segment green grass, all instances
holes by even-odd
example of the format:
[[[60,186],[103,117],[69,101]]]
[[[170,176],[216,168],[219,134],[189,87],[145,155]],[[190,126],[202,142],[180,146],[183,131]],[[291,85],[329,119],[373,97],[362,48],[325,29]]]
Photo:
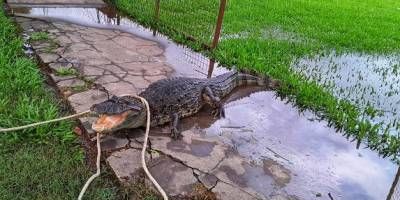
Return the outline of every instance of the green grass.
[[[49,37],[47,33],[45,32],[35,32],[31,34],[31,40],[34,41],[46,40],[50,38]]]
[[[71,68],[58,68],[56,71],[56,75],[59,76],[70,76],[77,75],[78,73],[75,69]]]
[[[29,41],[33,43],[37,42],[41,42],[45,41],[48,42],[49,46],[46,47],[42,50],[47,53],[52,53],[57,47],[57,43],[51,38],[50,38],[48,33],[46,32],[41,31],[39,32],[35,32],[31,33],[30,37],[31,37]]]
[[[83,155],[78,145],[69,143],[61,143],[57,141],[47,140],[47,144],[20,143],[17,145],[10,145],[2,146],[0,161],[0,193],[1,199],[76,199],[82,186],[92,173],[87,169],[83,160]],[[113,177],[107,173],[103,165],[102,175],[95,180],[86,193],[84,199],[100,199],[105,200],[120,199],[118,185],[110,180]]]
[[[92,173],[88,169],[83,161],[83,153],[76,138],[72,132],[72,122],[62,122],[9,133],[0,133],[0,193],[1,199],[75,199],[86,180]],[[17,33],[17,29],[5,15],[4,11],[0,9],[0,118],[0,127],[13,127],[55,118],[61,116],[58,104],[51,92],[43,84],[44,79],[41,75],[35,62],[25,57],[22,52],[22,42]],[[118,199],[121,194],[118,188],[107,173],[103,169],[103,174],[90,188],[85,199]],[[0,7],[4,3],[0,1]],[[39,38],[44,38],[42,34]]]
[[[345,136],[359,141],[363,140],[373,149],[385,156],[389,156],[396,161],[400,156],[400,140],[396,134],[390,134],[388,130],[400,131],[400,126],[395,120],[387,126],[372,120],[380,113],[376,109],[357,105],[346,99],[339,99],[315,80],[311,80],[295,72],[290,66],[295,59],[327,54],[333,51],[339,54],[353,52],[372,54],[400,54],[400,1],[390,0],[292,0],[288,1],[274,0],[229,0],[224,20],[222,38],[217,49],[212,52],[202,51],[206,54],[214,58],[220,63],[228,67],[235,66],[240,69],[247,70],[261,74],[269,75],[282,81],[284,85],[278,92],[282,97],[286,97],[302,109],[309,109],[326,119],[339,130],[345,130]],[[154,0],[111,0],[115,5],[143,25],[156,28],[176,41],[187,45],[196,50],[201,50],[201,43],[210,43],[212,36],[219,0],[203,0],[195,1],[183,0],[161,1],[159,23],[154,23]],[[188,36],[195,37],[197,41],[189,40]]]

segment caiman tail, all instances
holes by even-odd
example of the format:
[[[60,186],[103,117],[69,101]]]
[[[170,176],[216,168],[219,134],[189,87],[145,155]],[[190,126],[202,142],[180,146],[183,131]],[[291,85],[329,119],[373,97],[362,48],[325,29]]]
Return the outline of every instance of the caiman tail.
[[[272,89],[278,88],[280,84],[277,80],[266,77],[258,77],[253,75],[241,73],[239,72],[231,72],[229,73],[223,74],[210,79],[209,83],[210,85],[209,86],[220,99],[221,97],[221,99],[227,95],[233,90],[238,87],[243,86],[263,86]]]

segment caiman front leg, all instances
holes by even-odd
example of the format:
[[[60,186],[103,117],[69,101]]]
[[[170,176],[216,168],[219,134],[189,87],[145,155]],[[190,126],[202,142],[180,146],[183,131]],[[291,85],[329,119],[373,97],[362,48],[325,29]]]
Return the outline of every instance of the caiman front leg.
[[[225,116],[225,112],[223,106],[219,97],[215,96],[215,95],[209,86],[204,88],[203,97],[208,104],[212,107],[214,108],[214,109],[213,113],[215,117],[219,115],[220,117],[224,118]]]
[[[179,116],[177,113],[173,113],[171,116],[171,122],[170,126],[171,130],[171,137],[174,139],[178,139],[182,136],[180,131],[178,130]]]

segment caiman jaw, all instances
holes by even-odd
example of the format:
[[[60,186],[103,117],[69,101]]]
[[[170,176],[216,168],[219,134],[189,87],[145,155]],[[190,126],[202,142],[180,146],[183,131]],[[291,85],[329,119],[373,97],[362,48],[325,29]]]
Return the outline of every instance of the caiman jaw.
[[[120,129],[127,128],[129,127],[125,127],[123,126],[127,124],[126,121],[127,119],[129,114],[128,111],[127,111],[120,114],[112,115],[100,115],[100,116],[92,125],[92,129],[99,133],[109,133]]]

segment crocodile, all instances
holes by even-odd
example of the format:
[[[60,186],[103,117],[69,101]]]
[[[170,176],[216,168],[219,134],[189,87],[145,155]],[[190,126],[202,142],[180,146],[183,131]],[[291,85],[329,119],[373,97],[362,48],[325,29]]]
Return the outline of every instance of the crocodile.
[[[229,72],[209,79],[178,77],[169,78],[160,80],[149,85],[150,86],[138,95],[148,100],[151,113],[151,127],[171,123],[171,137],[176,139],[180,137],[180,132],[177,127],[179,119],[193,115],[206,105],[212,106],[214,116],[224,117],[224,112],[221,100],[238,87],[246,85],[263,86],[270,88],[275,88],[280,85],[278,81],[270,78],[262,78],[244,73],[234,72]],[[89,109],[100,117],[92,124],[92,129],[101,133],[107,133],[116,131],[121,129],[134,128],[145,126],[146,118],[146,109],[140,100],[129,95],[120,97],[114,96],[103,102],[94,105]]]

